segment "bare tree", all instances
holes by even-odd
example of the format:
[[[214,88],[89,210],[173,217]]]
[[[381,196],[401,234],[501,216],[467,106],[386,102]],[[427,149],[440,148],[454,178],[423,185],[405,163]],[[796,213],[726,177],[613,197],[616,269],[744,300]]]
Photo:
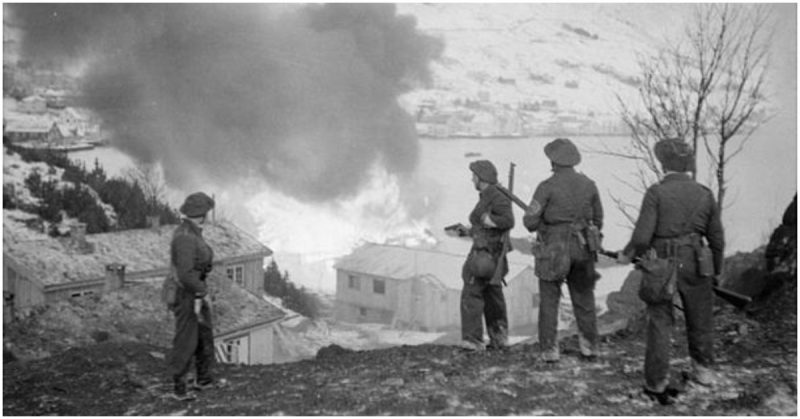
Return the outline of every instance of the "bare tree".
[[[707,130],[703,132],[703,143],[716,170],[717,200],[721,210],[726,195],[727,183],[725,172],[728,163],[743,150],[744,146],[758,127],[768,119],[765,107],[767,101],[764,95],[764,83],[768,66],[768,47],[771,35],[768,31],[768,14],[764,6],[756,6],[750,10],[726,4],[715,6],[722,9],[713,14],[711,12],[706,20],[709,24],[718,23],[717,31],[722,39],[720,57],[721,63],[714,90],[708,104],[706,119],[708,123]]]
[[[156,164],[143,163],[139,162],[135,167],[131,168],[126,171],[126,177],[139,185],[145,197],[147,204],[147,209],[150,214],[156,211],[160,202],[164,200],[166,192],[166,184],[162,172]]]
[[[634,109],[618,95],[623,121],[632,133],[628,149],[614,152],[607,150],[603,153],[636,160],[638,169],[638,182],[626,182],[627,185],[643,193],[647,186],[662,175],[660,166],[652,152],[653,145],[663,138],[681,138],[690,142],[694,151],[696,164],[700,143],[707,152],[717,185],[717,203],[722,211],[727,185],[725,170],[730,160],[742,151],[745,143],[757,128],[766,121],[766,98],[763,91],[765,75],[768,65],[768,49],[770,37],[768,25],[768,9],[762,5],[706,4],[696,6],[693,17],[686,26],[682,39],[669,41],[652,57],[640,57],[639,62],[642,73],[638,94],[642,107]],[[630,204],[612,195],[618,207],[629,220],[634,220]]]

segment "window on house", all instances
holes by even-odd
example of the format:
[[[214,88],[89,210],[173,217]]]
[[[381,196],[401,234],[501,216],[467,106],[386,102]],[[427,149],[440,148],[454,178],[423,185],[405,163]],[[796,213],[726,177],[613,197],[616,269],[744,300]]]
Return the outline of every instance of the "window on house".
[[[377,294],[385,294],[385,281],[380,279],[374,279],[373,282],[373,292]]]
[[[225,342],[225,346],[224,351],[225,362],[230,363],[240,363],[240,357],[239,350],[242,344],[241,339],[234,339]]]
[[[226,268],[226,273],[227,277],[238,285],[244,286],[243,269],[243,265],[234,265]]]
[[[348,275],[348,288],[351,289],[359,290],[360,288],[360,282],[359,277],[352,275]]]
[[[540,298],[539,294],[532,294],[532,307],[536,308],[537,307],[540,305]]]
[[[362,307],[360,307],[359,310],[359,315],[363,317],[365,317],[367,314],[367,309]]]

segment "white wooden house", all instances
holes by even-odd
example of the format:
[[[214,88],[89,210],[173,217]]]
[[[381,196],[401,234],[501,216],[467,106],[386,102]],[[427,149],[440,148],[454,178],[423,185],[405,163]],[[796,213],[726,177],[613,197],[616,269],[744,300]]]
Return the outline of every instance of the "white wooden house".
[[[438,331],[458,328],[460,324],[460,296],[463,285],[461,269],[468,251],[468,245],[459,253],[437,250],[413,248],[392,245],[366,244],[339,260],[335,265],[337,280],[335,317],[341,321],[391,324],[399,328],[410,328],[429,331]],[[531,260],[519,254],[509,253],[509,272],[506,278],[508,285],[504,290],[507,306],[510,330],[527,327],[536,322],[538,311],[538,283],[535,279]]]
[[[236,285],[221,271],[212,271],[208,284],[214,308],[214,335],[216,358],[218,362],[249,365],[258,364],[269,364],[282,361],[285,350],[280,324],[287,316],[286,312],[262,298],[261,293],[257,295]]]
[[[63,140],[64,136],[58,125],[47,117],[29,116],[5,121],[3,135],[9,139],[12,143],[16,143],[30,141],[56,144]]]

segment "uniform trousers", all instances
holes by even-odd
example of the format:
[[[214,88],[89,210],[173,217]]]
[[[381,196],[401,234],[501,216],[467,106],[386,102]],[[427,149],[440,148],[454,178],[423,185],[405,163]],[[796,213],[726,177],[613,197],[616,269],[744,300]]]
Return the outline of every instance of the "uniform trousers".
[[[210,368],[214,360],[214,342],[209,305],[204,304],[200,314],[204,322],[198,322],[198,317],[194,310],[194,294],[181,288],[178,292],[178,301],[173,311],[175,315],[175,334],[173,340],[173,348],[170,354],[168,365],[169,371],[175,384],[177,391],[182,392],[185,388],[184,379],[191,367],[191,362],[194,356],[195,362],[197,382],[206,382],[211,380]]]
[[[460,308],[462,332],[462,339],[471,342],[483,342],[483,321],[485,317],[487,330],[491,343],[497,345],[507,345],[508,324],[506,306],[502,285],[492,285],[489,280],[477,279],[473,278],[465,281],[462,291]]]
[[[678,248],[678,271],[677,290],[681,300],[686,325],[689,354],[692,360],[702,366],[707,367],[713,365],[713,281],[711,277],[699,277],[697,273],[694,249],[689,245]],[[647,340],[644,371],[647,390],[661,392],[665,390],[669,381],[671,339],[675,321],[673,302],[660,304],[648,304],[646,309],[647,317]],[[660,256],[665,257],[660,248],[656,246]]]
[[[594,290],[596,275],[594,268],[594,261],[590,259],[572,262],[566,280],[579,332],[583,338],[587,340],[594,349],[598,336],[596,321]],[[557,336],[558,316],[561,293],[561,281],[546,281],[539,278],[540,304],[539,308],[538,329],[540,346],[543,351],[557,349]]]

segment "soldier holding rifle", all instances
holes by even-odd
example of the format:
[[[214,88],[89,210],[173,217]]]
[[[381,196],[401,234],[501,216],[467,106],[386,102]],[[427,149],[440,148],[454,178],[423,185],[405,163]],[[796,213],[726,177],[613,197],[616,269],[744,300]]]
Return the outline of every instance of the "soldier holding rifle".
[[[479,192],[479,200],[469,216],[470,228],[460,225],[450,227],[446,230],[461,236],[472,236],[473,245],[462,269],[463,286],[460,305],[462,334],[462,345],[468,349],[482,352],[485,348],[483,340],[483,322],[485,318],[489,339],[489,349],[504,349],[508,344],[508,324],[505,300],[502,289],[502,281],[508,270],[505,253],[508,249],[503,237],[515,226],[510,199],[498,189],[498,175],[495,167],[489,160],[479,160],[469,164],[474,185]]]
[[[694,381],[704,385],[711,385],[716,380],[710,368],[713,363],[713,288],[722,268],[724,244],[724,235],[718,208],[711,191],[693,180],[688,173],[694,171],[694,157],[690,146],[680,139],[661,140],[655,145],[654,152],[665,173],[661,182],[650,187],[646,192],[632,237],[618,261],[626,264],[630,259],[642,257],[652,248],[659,258],[675,258],[677,262],[677,292],[682,300],[688,338],[689,352],[692,360]],[[662,404],[670,404],[677,391],[668,388],[671,331],[674,324],[672,300],[659,303],[647,303],[647,345],[645,357],[645,393]],[[708,241],[710,252],[703,242],[703,237]]]
[[[603,211],[597,188],[592,180],[573,169],[582,160],[579,151],[570,140],[559,138],[547,144],[543,150],[551,162],[552,176],[540,183],[534,193],[529,209],[523,217],[523,222],[528,231],[537,233],[537,241],[534,245],[535,271],[539,278],[540,300],[538,327],[541,358],[547,362],[557,362],[560,355],[557,336],[558,313],[562,281],[567,283],[579,332],[579,343],[581,359],[593,361],[596,357],[598,334],[596,322],[594,291],[595,282],[599,276],[595,270],[596,253],[599,249],[600,232],[603,220]]]

